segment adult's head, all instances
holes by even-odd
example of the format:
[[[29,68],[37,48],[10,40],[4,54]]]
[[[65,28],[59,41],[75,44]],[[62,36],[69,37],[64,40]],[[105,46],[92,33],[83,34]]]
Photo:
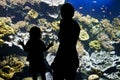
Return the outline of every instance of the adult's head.
[[[40,28],[39,28],[35,26],[30,29],[30,33],[28,34],[30,34],[30,38],[33,39],[40,39],[41,37],[41,32]]]
[[[66,3],[62,5],[60,10],[61,14],[61,17],[64,19],[71,19],[74,15],[74,8],[70,3]]]

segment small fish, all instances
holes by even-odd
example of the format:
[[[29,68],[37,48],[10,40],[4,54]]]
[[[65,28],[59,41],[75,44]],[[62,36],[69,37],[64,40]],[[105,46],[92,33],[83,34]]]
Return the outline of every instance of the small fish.
[[[92,11],[95,11],[95,9],[92,9]]]
[[[107,10],[107,7],[105,7],[105,10]]]
[[[79,6],[79,9],[83,9],[82,5],[80,8]]]
[[[97,3],[97,1],[92,1],[93,3]]]
[[[120,18],[120,15],[117,16]]]
[[[107,11],[104,10],[101,12],[105,13]]]
[[[105,5],[102,5],[102,7],[105,7]]]
[[[112,12],[109,12],[110,15],[112,15]]]
[[[103,10],[105,8],[102,7],[99,9]]]

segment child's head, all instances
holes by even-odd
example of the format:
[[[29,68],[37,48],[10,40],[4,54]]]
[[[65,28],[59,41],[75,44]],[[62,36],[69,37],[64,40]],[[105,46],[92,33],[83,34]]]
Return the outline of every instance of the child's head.
[[[41,37],[41,32],[40,28],[39,28],[35,26],[30,29],[30,33],[28,34],[30,34],[30,38],[33,39],[40,39]]]
[[[61,12],[61,17],[64,19],[69,19],[73,17],[74,15],[74,8],[70,3],[66,3],[62,5],[60,10]]]

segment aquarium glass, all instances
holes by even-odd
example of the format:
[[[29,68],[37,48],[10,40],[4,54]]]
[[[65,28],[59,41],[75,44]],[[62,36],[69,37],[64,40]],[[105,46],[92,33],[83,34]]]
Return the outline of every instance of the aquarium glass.
[[[28,71],[29,62],[27,60],[26,62],[27,53],[23,49],[21,45],[19,45],[19,41],[23,41],[25,45],[29,38],[29,32],[31,27],[36,26],[40,28],[42,33],[42,38],[41,38],[44,42],[46,46],[50,43],[54,43],[54,45],[47,51],[46,51],[44,56],[49,65],[52,63],[56,55],[57,50],[59,45],[59,41],[58,36],[60,20],[61,19],[60,10],[61,5],[65,3],[71,3],[75,9],[75,13],[73,19],[77,21],[81,29],[78,41],[76,46],[78,54],[79,62],[79,67],[77,71],[76,78],[76,80],[120,80],[120,0],[0,0],[0,78],[6,80],[6,79],[21,80],[31,80],[31,76]],[[52,76],[49,72],[46,77],[51,79],[52,80]]]

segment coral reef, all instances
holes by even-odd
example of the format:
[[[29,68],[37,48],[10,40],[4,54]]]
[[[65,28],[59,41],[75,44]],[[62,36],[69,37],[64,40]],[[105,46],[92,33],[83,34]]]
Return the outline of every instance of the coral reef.
[[[99,76],[95,74],[93,74],[89,76],[88,79],[89,80],[99,80]]]
[[[14,74],[19,72],[22,71],[23,66],[24,68],[24,64],[23,60],[20,59],[16,56],[18,55],[9,55],[11,56],[7,56],[3,59],[5,60],[0,61],[0,76],[6,79],[11,79],[14,75]]]
[[[3,37],[8,35],[13,34],[15,33],[13,28],[10,26],[6,24],[10,21],[4,18],[1,18],[0,23],[0,44],[3,44],[4,42],[3,38],[2,40]]]
[[[89,45],[90,47],[96,49],[96,50],[100,50],[101,49],[101,45],[99,41],[98,40],[94,40],[90,42]]]
[[[60,21],[55,21],[51,23],[51,25],[54,31],[55,30],[59,30],[59,27]]]
[[[34,19],[36,19],[38,16],[38,12],[37,12],[33,9],[32,9],[28,12],[28,16],[29,16]]]
[[[65,0],[51,0],[53,1],[47,0],[41,0],[41,1],[46,3],[50,5],[48,6],[57,6],[63,4],[64,4]]]
[[[13,68],[9,66],[3,66],[0,70],[0,76],[6,79],[11,79],[13,76],[15,72]]]

